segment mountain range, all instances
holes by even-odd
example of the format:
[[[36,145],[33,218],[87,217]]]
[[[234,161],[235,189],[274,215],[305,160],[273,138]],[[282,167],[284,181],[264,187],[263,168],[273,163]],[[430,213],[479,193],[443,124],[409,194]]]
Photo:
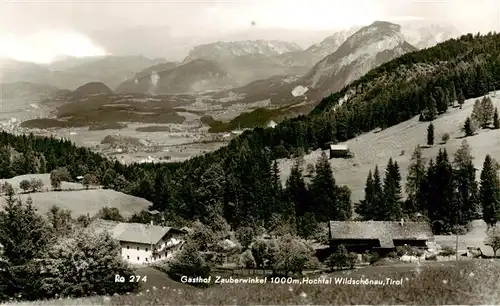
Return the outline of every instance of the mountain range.
[[[118,86],[117,92],[122,93],[170,94],[186,93],[191,94],[207,91],[213,91],[222,89],[235,87],[237,84],[229,75],[223,67],[214,61],[203,59],[197,59],[178,65],[171,63],[167,63],[155,65],[153,70],[150,68],[136,75],[132,80],[128,80]]]
[[[249,103],[267,99],[273,104],[281,105],[286,104],[294,104],[307,101],[314,103],[330,93],[338,91],[370,70],[384,63],[409,52],[418,50],[406,41],[401,31],[401,26],[387,22],[377,21],[370,25],[361,28],[351,35],[332,53],[323,58],[300,77],[282,76],[277,76],[264,80],[257,81],[231,91],[246,95],[244,101]]]
[[[365,27],[354,27],[336,32],[321,41],[303,49],[298,44],[279,40],[260,40],[222,41],[194,46],[181,63],[167,61],[161,58],[151,59],[141,56],[112,56],[77,58],[64,58],[47,65],[19,62],[6,59],[2,60],[2,82],[20,82],[41,83],[60,88],[73,90],[82,85],[91,82],[102,82],[119,93],[168,94],[188,93],[193,94],[208,91],[226,91],[231,88],[245,95],[246,101],[271,98],[281,104],[284,100],[304,96],[300,99],[316,99],[329,92],[337,91],[350,82],[358,78],[372,68],[404,53],[427,47],[456,35],[457,31],[451,27],[443,25],[423,25],[403,27],[383,22],[377,22]]]
[[[338,91],[351,82],[362,76],[370,70],[382,64],[411,51],[416,51],[417,49],[408,43],[405,39],[401,31],[401,26],[386,22],[375,22],[371,25],[360,29],[351,36],[333,53],[327,56],[320,61],[306,74],[298,81],[303,86],[309,86],[317,91],[322,96]]]
[[[165,61],[165,59],[150,59],[143,56],[104,56],[100,57],[74,58],[68,58],[49,64],[37,64],[17,61],[10,59],[0,59],[0,69],[2,72],[0,81],[12,83],[17,82],[26,82],[47,84],[62,89],[66,89],[73,90],[86,83],[96,81],[103,82],[108,86],[114,88],[141,70]]]

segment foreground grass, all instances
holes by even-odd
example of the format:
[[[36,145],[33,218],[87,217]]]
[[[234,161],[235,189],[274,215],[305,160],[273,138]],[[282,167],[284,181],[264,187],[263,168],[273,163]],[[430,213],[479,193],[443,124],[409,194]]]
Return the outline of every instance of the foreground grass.
[[[174,286],[167,284],[163,287],[153,287],[136,294],[106,297],[95,297],[83,299],[66,299],[36,302],[5,304],[6,305],[166,305],[216,305],[239,304],[244,305],[267,304],[290,304],[294,305],[315,304],[417,304],[432,305],[457,304],[494,305],[500,303],[500,261],[482,260],[439,263],[425,263],[420,266],[414,264],[383,267],[370,267],[354,271],[337,272],[330,276],[342,276],[355,279],[365,278],[374,279],[403,279],[402,285],[373,286],[367,285],[273,285],[246,284],[220,285],[205,289],[199,289],[187,286]]]

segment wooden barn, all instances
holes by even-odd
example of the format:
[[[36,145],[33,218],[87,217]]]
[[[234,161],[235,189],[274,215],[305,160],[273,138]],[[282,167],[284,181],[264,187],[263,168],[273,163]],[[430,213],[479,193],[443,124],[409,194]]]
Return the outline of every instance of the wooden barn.
[[[329,221],[329,227],[330,249],[335,250],[337,246],[343,244],[349,252],[363,253],[366,251],[373,251],[378,253],[385,254],[395,250],[396,246],[410,245],[422,249],[428,249],[427,243],[435,241],[430,225],[426,222],[406,222],[402,220],[401,222],[391,221]]]
[[[330,144],[329,147],[329,154],[330,158],[349,158],[353,157],[353,155],[350,151],[347,145],[340,145]]]

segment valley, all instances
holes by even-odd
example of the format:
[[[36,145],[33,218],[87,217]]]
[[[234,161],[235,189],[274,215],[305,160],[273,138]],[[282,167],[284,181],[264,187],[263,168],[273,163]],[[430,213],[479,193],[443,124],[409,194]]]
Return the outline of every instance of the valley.
[[[400,26],[385,22],[375,22],[368,26],[351,28],[334,34],[303,50],[297,45],[279,41],[251,41],[221,42],[194,47],[182,63],[153,61],[143,57],[103,57],[92,60],[65,59],[48,66],[40,66],[18,62],[6,62],[7,70],[6,77],[14,82],[2,84],[3,91],[0,119],[4,130],[19,133],[32,132],[36,135],[66,138],[81,146],[85,146],[125,163],[151,161],[180,161],[220,148],[245,129],[264,127],[271,123],[306,114],[314,108],[322,97],[339,90],[371,69],[415,48],[406,43]],[[59,89],[53,85],[61,85],[65,75],[74,83],[86,78],[87,83],[81,83],[75,90]],[[128,139],[111,144],[102,143],[106,136]],[[32,83],[38,79],[51,85]],[[64,85],[60,88],[75,88],[76,85]],[[119,75],[127,79],[118,84]],[[51,77],[46,76],[51,71],[55,71]],[[95,80],[88,78],[96,74]]]
[[[223,24],[228,15],[222,4],[211,6],[196,2],[183,17],[192,27],[184,30],[170,13],[181,16],[181,9],[172,3],[157,10],[166,26],[148,27],[130,25],[140,19],[123,20],[120,39],[89,38],[86,47],[100,50],[98,56],[66,56],[32,51],[30,61],[18,61],[20,57],[0,58],[0,301],[14,305],[49,304],[177,304],[382,304],[496,304],[500,299],[499,267],[500,233],[500,33],[462,34],[451,25],[432,24],[429,20],[392,22],[368,19],[357,26],[349,15],[349,24],[305,45],[279,39],[250,39],[243,34],[233,41],[217,40],[196,44],[185,38],[191,49],[178,59],[171,54],[181,46],[170,45],[183,31],[202,36],[212,22]],[[74,9],[75,24],[92,12],[97,21],[104,4],[80,14]],[[341,19],[334,4],[323,19]],[[249,31],[259,30],[262,19],[252,18]],[[222,284],[213,283],[221,276],[238,281]],[[126,15],[119,14],[125,5],[119,4],[112,10],[123,19]],[[145,56],[155,44],[157,57]],[[361,18],[361,8],[354,5],[352,13]],[[251,284],[262,277],[266,280],[258,288]],[[154,42],[147,47],[141,42],[155,36]],[[320,21],[316,11],[310,18],[316,23]]]

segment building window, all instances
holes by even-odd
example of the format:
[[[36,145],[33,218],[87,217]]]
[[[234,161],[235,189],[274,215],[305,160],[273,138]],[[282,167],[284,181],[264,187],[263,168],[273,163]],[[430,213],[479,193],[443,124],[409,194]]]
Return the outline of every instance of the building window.
[[[137,251],[141,250],[139,249],[141,248],[137,247]]]
[[[137,260],[140,261],[140,259],[141,258],[137,257]]]
[[[127,259],[130,259],[130,257],[131,256],[127,255]]]
[[[146,253],[148,250],[148,248],[145,248]]]
[[[127,249],[129,249],[129,246],[127,244]]]
[[[148,259],[148,258],[146,258],[145,260],[147,263]]]

